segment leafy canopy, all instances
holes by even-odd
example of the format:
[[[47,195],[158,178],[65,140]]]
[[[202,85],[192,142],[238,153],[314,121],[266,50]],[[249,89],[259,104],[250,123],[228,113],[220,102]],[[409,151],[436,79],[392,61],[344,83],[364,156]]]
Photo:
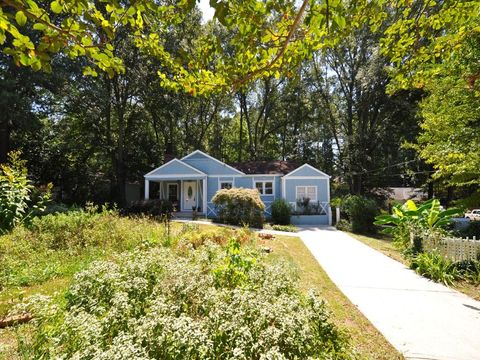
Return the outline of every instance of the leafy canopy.
[[[468,39],[460,50],[449,60],[442,64],[443,71],[427,83],[426,89],[429,95],[422,101],[420,109],[422,117],[421,134],[417,139],[418,143],[415,147],[421,157],[427,162],[432,164],[435,170],[434,178],[453,186],[480,185],[480,91],[480,87],[476,79],[470,78],[468,87],[465,81],[465,74],[480,74],[480,65],[478,61],[480,54],[480,35],[475,37]]]
[[[304,0],[298,7],[293,0],[276,1],[236,0],[229,1],[211,0],[210,5],[215,8],[215,19],[228,33],[230,37],[227,43],[222,43],[213,30],[201,32],[192,51],[184,49],[175,55],[164,47],[165,38],[172,29],[181,25],[195,5],[195,0],[161,1],[142,0],[132,1],[105,0],[101,2],[89,0],[56,0],[49,2],[30,0],[3,0],[0,9],[0,42],[5,52],[13,56],[18,65],[28,66],[36,70],[51,70],[52,55],[61,53],[71,58],[84,57],[91,63],[84,68],[84,74],[97,75],[99,69],[111,75],[125,71],[122,60],[114,51],[115,36],[122,29],[127,29],[139,49],[159,59],[162,66],[158,73],[165,87],[176,90],[184,90],[194,95],[207,92],[240,87],[262,76],[280,76],[287,74],[313,52],[331,47],[354,30],[366,25],[382,33],[381,50],[393,63],[398,86],[421,85],[425,76],[430,76],[437,71],[436,64],[449,57],[471,33],[480,31],[476,20],[480,14],[479,1],[456,1],[366,0]]]

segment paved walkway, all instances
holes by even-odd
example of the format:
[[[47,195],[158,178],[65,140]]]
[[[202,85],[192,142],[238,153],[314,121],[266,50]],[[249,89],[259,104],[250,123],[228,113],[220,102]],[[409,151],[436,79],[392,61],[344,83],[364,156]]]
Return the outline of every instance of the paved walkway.
[[[419,276],[398,262],[367,246],[346,234],[329,227],[322,228],[304,228],[299,235],[332,280],[386,338],[408,359],[471,360],[480,360],[480,303],[458,292]]]

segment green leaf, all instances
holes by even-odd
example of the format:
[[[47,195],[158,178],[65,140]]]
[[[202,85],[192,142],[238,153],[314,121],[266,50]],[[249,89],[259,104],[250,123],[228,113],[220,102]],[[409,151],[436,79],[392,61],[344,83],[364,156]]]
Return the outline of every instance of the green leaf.
[[[412,211],[416,211],[417,209],[417,207],[413,200],[409,200],[404,204],[406,205],[404,205],[406,209]]]
[[[334,16],[334,20],[340,28],[344,28],[346,25],[346,20],[343,16],[339,15],[335,15],[337,16]]]
[[[52,11],[57,14],[61,13],[63,8],[61,4],[57,1],[53,1],[50,5]]]
[[[83,69],[83,75],[87,76],[91,76],[96,77],[98,74],[94,69],[89,66],[88,66]]]
[[[47,26],[41,23],[36,23],[33,25],[33,29],[36,30],[42,31],[46,29],[47,27]]]
[[[15,16],[16,21],[20,26],[24,26],[26,24],[27,20],[27,18],[23,11],[18,11]]]

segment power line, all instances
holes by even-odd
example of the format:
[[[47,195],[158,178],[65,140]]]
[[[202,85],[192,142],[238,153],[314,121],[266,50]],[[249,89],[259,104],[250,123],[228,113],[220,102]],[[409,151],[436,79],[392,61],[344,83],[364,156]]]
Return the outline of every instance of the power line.
[[[379,171],[394,167],[401,165],[404,165],[418,161],[415,159],[407,161],[406,161],[390,165],[384,167],[371,170],[365,170],[361,172],[348,172],[345,174],[353,175],[357,175],[370,173]]]

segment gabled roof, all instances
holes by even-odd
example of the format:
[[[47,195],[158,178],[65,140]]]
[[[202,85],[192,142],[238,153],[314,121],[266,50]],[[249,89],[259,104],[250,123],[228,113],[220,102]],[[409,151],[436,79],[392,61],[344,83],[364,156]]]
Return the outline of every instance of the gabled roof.
[[[308,178],[310,177],[325,178],[329,178],[331,177],[327,174],[323,172],[308,164],[303,164],[303,165],[297,168],[284,176],[285,178],[288,177],[297,177],[295,176]],[[308,175],[306,175],[298,174],[303,171],[308,173]]]
[[[185,156],[181,159],[182,161],[187,159],[195,155],[197,155],[199,154],[220,164],[238,173],[239,174],[243,175],[245,174],[241,171],[217,159],[199,150],[196,150],[191,153]]]
[[[151,178],[168,177],[177,176],[177,177],[182,175],[187,176],[192,176],[203,177],[207,175],[205,173],[182,161],[178,159],[174,158],[166,163],[144,175],[145,179]]]
[[[235,168],[240,170],[246,174],[257,174],[280,175],[284,175],[294,170],[300,166],[295,163],[287,161],[248,161],[246,162],[239,162],[230,164]]]

